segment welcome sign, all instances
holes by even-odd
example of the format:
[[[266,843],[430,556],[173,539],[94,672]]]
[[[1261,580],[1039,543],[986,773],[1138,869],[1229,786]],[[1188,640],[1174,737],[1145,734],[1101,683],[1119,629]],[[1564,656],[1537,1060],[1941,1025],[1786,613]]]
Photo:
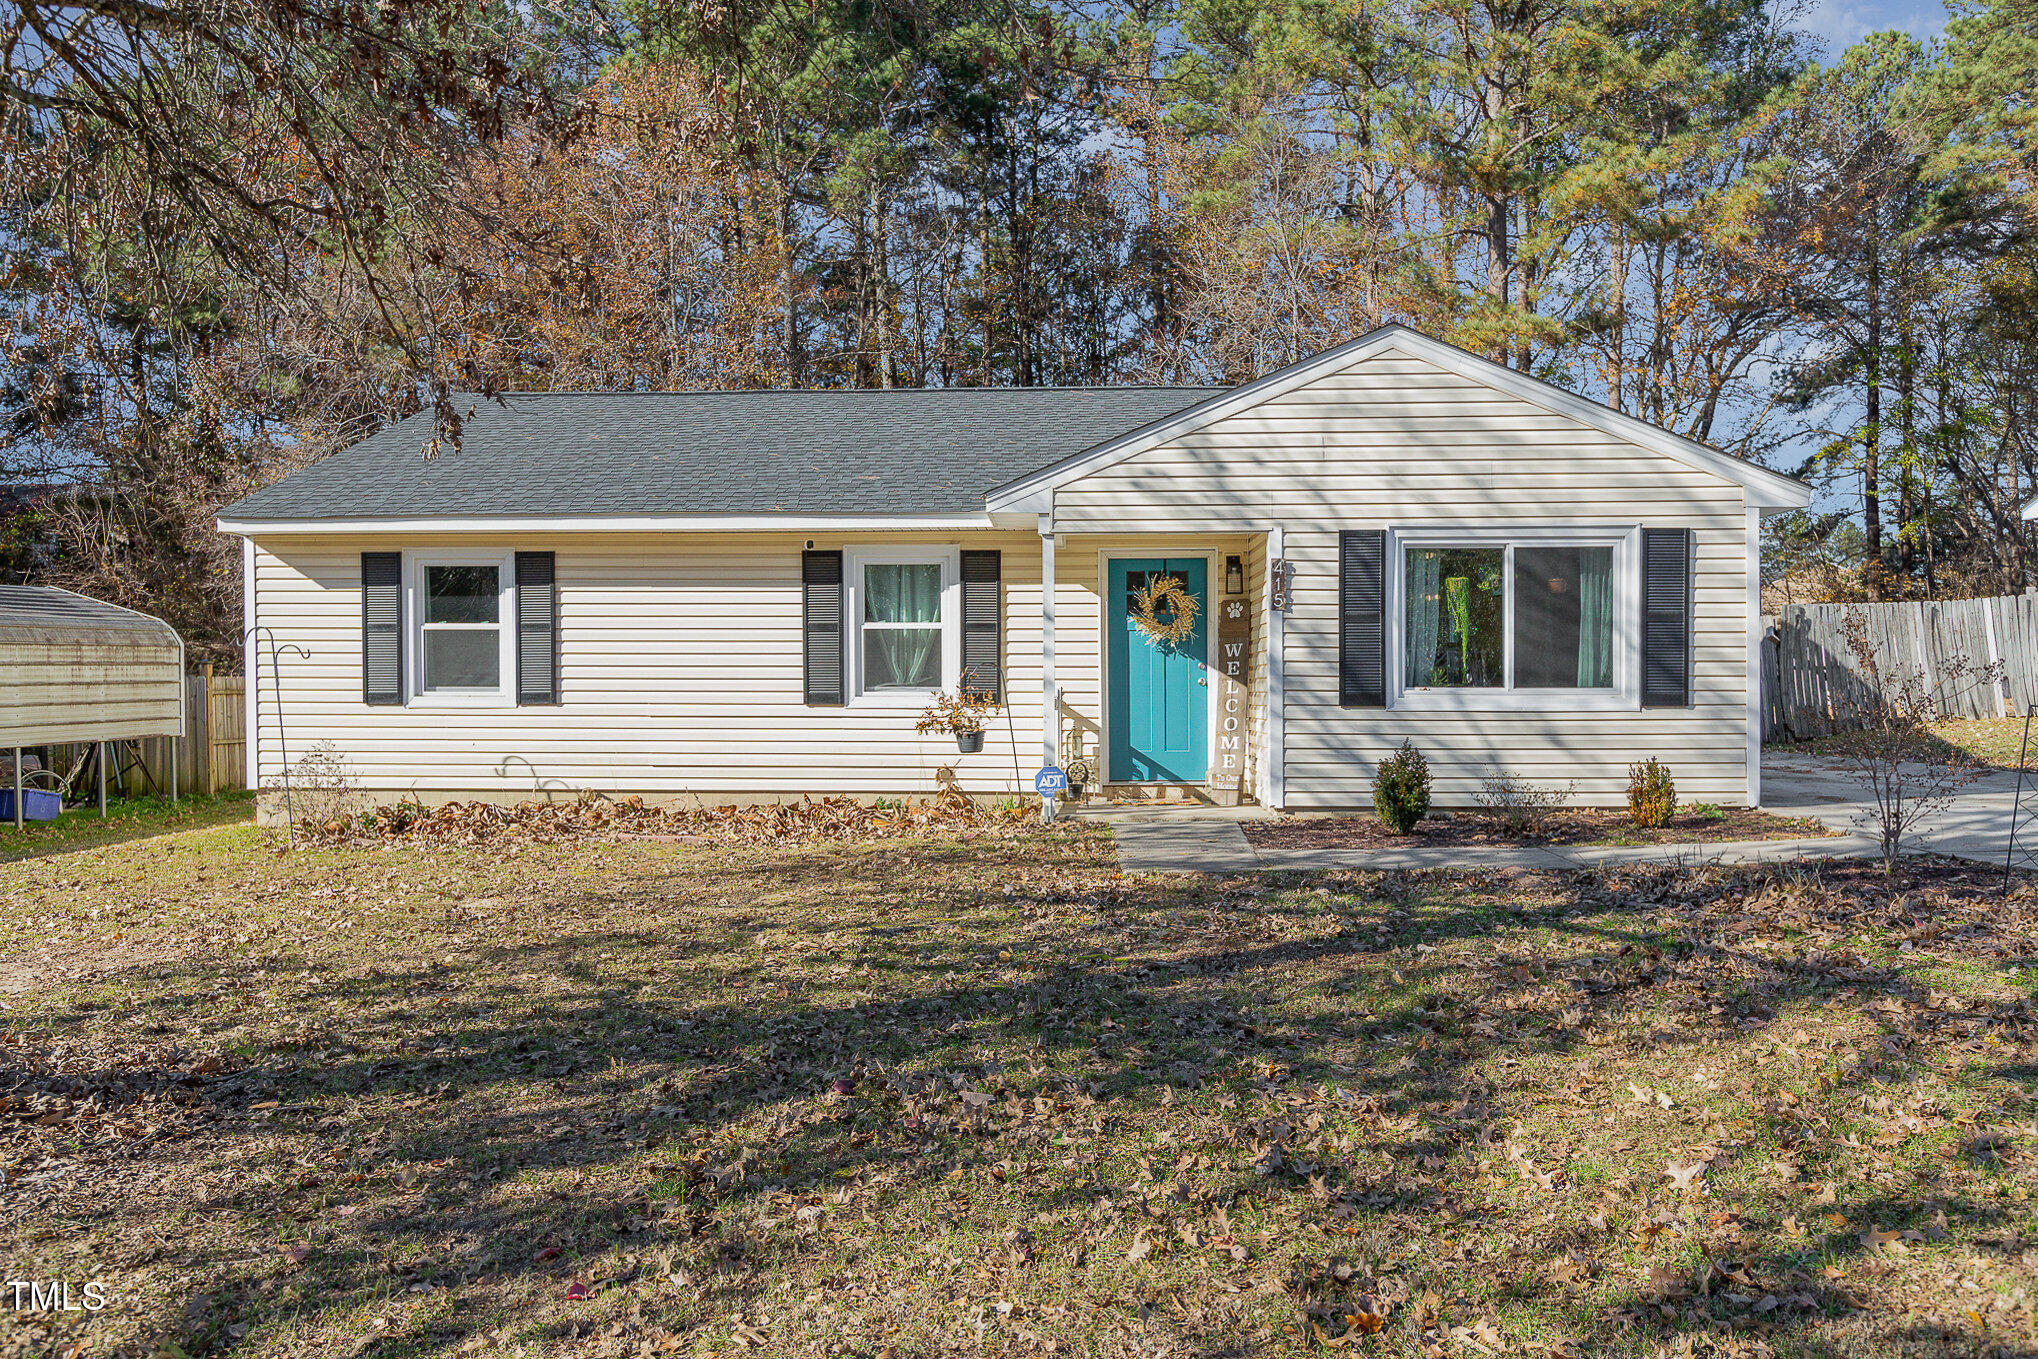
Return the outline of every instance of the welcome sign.
[[[1237,805],[1240,800],[1245,755],[1251,619],[1248,601],[1242,597],[1226,597],[1218,607],[1216,651],[1219,688],[1208,790],[1217,805]]]

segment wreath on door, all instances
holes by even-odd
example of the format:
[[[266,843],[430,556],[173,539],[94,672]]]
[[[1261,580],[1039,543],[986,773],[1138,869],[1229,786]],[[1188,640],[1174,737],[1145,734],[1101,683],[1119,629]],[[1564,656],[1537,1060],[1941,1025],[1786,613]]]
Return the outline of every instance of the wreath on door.
[[[1158,574],[1132,593],[1128,611],[1134,626],[1147,638],[1159,645],[1170,647],[1179,645],[1193,635],[1200,606],[1180,578],[1168,574]]]

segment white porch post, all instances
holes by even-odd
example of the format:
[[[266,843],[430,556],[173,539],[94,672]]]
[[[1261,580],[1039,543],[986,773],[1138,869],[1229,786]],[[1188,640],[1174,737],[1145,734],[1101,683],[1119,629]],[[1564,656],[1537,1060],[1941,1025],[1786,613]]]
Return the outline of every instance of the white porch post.
[[[1041,726],[1042,766],[1056,766],[1058,753],[1058,693],[1055,675],[1056,589],[1055,544],[1053,518],[1051,512],[1038,515],[1038,527],[1041,543],[1042,706]],[[1051,793],[1042,795],[1043,822],[1054,822],[1058,809],[1057,795]]]

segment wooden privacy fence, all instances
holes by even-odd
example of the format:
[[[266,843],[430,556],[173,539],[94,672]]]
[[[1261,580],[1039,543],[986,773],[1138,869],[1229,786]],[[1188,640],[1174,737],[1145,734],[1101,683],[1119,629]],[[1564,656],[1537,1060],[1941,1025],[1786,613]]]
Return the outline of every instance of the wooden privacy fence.
[[[1859,725],[1855,717],[1875,688],[1868,669],[1849,646],[1848,616],[1857,615],[1876,671],[1887,685],[1915,675],[1933,696],[1939,718],[1999,718],[2022,714],[2038,701],[2038,597],[2024,595],[1965,600],[1789,606],[1765,635],[1762,662],[1764,740],[1801,740],[1830,735]]]
[[[181,744],[169,738],[151,738],[140,741],[142,761],[151,778],[160,789],[169,787],[172,758],[176,760],[178,785],[189,794],[204,795],[245,787],[245,724],[244,679],[240,676],[214,676],[207,665],[197,674],[185,677],[185,726],[188,738]]]

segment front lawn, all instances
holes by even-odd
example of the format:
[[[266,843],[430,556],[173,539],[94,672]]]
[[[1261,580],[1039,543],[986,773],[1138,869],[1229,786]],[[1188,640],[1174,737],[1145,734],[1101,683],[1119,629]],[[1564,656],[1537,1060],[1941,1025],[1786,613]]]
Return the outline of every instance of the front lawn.
[[[327,849],[282,854],[254,827],[236,826],[11,864],[0,888],[7,1277],[106,1285],[102,1312],[0,1312],[0,1352],[154,1355],[1289,1355],[2030,1354],[2038,1276],[2038,1016],[2032,1011],[2034,886],[1998,899],[1991,873],[1931,865],[1891,882],[1869,867],[1122,879],[1098,828],[850,845],[814,840],[766,849],[645,841]]]
[[[184,830],[201,829],[252,820],[255,805],[251,795],[239,790],[210,796],[185,797],[175,801],[157,795],[110,799],[106,818],[101,818],[95,805],[67,807],[54,822],[26,821],[18,831],[10,818],[0,820],[0,863],[86,848],[116,844]]]
[[[2005,719],[1949,720],[1932,724],[1930,733],[1945,755],[1983,767],[2015,771],[2022,748],[2025,723],[2020,717]],[[1767,749],[1824,756],[1844,755],[1853,748],[1858,738],[1848,732],[1804,742],[1771,744]]]

